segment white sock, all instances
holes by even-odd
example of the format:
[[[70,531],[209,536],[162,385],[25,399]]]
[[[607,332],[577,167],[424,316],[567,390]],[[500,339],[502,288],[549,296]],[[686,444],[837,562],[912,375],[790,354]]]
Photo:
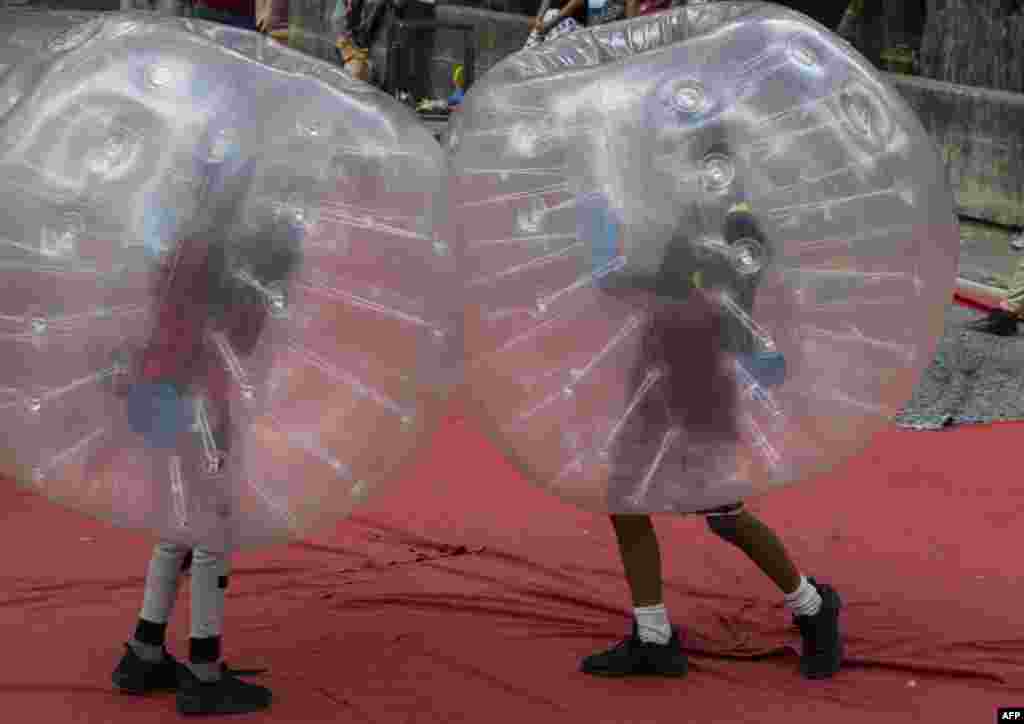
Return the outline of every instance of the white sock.
[[[640,640],[646,643],[654,643],[662,645],[668,644],[672,635],[672,630],[667,613],[666,605],[662,604],[653,606],[633,608]]]
[[[799,587],[794,592],[785,595],[785,604],[795,616],[814,616],[820,611],[822,604],[822,599],[817,590],[805,577],[801,576]]]

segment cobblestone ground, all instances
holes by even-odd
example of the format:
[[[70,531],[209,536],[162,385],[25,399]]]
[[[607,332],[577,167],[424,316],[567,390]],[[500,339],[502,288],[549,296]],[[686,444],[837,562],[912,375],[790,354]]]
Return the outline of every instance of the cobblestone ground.
[[[947,314],[945,332],[932,365],[924,372],[911,400],[896,420],[897,425],[914,429],[933,430],[956,424],[1024,420],[1024,335],[1008,338],[995,337],[966,329],[966,323],[981,316],[978,312],[951,304]],[[1023,253],[1011,247],[1011,235],[1006,231],[965,223],[960,230],[962,238],[960,276],[974,282],[1005,288]]]
[[[915,429],[940,429],[953,424],[1024,420],[1024,335],[1008,338],[997,337],[965,329],[965,323],[981,316],[976,312],[952,304],[948,310],[945,332],[934,361],[922,375],[912,399],[895,421],[900,426]]]
[[[964,222],[961,226],[961,245],[960,276],[971,281],[1002,288],[1007,286],[1016,266],[1024,257],[1024,251],[1014,250],[1011,245],[1013,236],[1005,230]]]

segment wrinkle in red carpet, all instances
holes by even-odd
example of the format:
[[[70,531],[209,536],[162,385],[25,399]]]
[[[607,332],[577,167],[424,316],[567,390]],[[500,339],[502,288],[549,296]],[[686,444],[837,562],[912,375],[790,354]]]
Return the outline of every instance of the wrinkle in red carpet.
[[[740,553],[710,535],[700,519],[660,518],[670,614],[684,629],[693,668],[686,680],[597,680],[577,673],[578,659],[618,639],[628,628],[629,601],[609,524],[528,487],[455,411],[416,474],[396,485],[360,514],[318,539],[239,556],[229,592],[226,639],[228,661],[241,668],[266,666],[277,699],[272,710],[246,721],[403,723],[518,723],[659,724],[673,722],[993,722],[996,708],[1024,703],[1024,585],[1020,561],[1024,485],[1008,471],[1022,426],[973,427],[938,433],[886,431],[856,460],[813,484],[779,491],[750,506],[782,534],[804,571],[834,584],[846,600],[847,669],[832,681],[806,682],[797,675],[797,636],[773,587]],[[134,699],[113,693],[108,679],[138,614],[150,541],[88,520],[6,486],[0,487],[4,560],[0,576],[0,708],[4,722],[178,722],[170,695]],[[188,591],[184,587],[171,631],[171,649],[183,653],[188,621]]]

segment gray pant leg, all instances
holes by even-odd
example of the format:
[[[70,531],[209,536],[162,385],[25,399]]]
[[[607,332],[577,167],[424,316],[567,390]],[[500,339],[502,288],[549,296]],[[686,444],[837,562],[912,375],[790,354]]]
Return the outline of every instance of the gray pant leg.
[[[195,638],[207,638],[221,636],[223,631],[224,605],[229,569],[228,559],[225,554],[200,548],[194,549],[191,573],[191,589],[192,611],[190,637]]]
[[[146,581],[143,606],[140,616],[143,620],[165,625],[169,620],[174,608],[181,579],[183,562],[188,552],[189,548],[169,543],[160,543],[155,546],[149,565]]]

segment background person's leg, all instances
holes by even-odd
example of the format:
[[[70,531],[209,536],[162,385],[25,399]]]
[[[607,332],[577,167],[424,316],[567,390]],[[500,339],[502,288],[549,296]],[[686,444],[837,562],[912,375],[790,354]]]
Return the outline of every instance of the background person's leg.
[[[224,9],[206,6],[203,2],[196,2],[193,7],[192,12],[192,17],[243,29],[256,31],[256,22],[254,17],[234,13]]]
[[[1024,256],[1020,256],[1014,274],[1011,279],[1009,289],[1006,298],[1006,309],[1018,317],[1024,317]]]
[[[1006,296],[999,307],[993,310],[985,317],[970,323],[966,326],[977,331],[1002,336],[1015,336],[1019,330],[1019,325],[1024,316],[1024,256],[1018,262]]]
[[[416,102],[434,96],[431,80],[431,69],[434,52],[435,31],[419,29],[408,33],[410,45],[402,55],[399,86],[409,91]],[[414,21],[432,21],[436,19],[436,6],[432,3],[421,2],[417,0],[407,0],[403,12],[403,19]]]
[[[780,4],[798,11],[814,19],[831,30],[835,30],[839,24],[849,4],[848,0],[781,0]]]
[[[254,24],[256,29],[261,32],[270,34],[274,38],[286,43],[288,39],[288,30],[290,13],[288,0],[255,0],[254,7]]]

